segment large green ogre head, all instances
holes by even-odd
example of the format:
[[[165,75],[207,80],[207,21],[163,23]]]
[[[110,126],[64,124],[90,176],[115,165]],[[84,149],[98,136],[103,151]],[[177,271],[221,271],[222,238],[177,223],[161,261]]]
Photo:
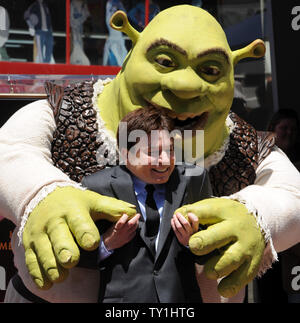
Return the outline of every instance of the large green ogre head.
[[[167,9],[159,13],[140,34],[129,24],[126,14],[120,11],[116,12],[111,19],[111,27],[126,33],[132,41],[133,46],[126,58],[122,68],[116,79],[115,92],[118,91],[118,109],[120,118],[138,107],[150,105],[169,109],[172,116],[177,118],[178,122],[187,129],[205,129],[205,152],[206,156],[218,149],[228,134],[225,121],[232,104],[234,89],[234,66],[241,59],[247,57],[262,57],[266,49],[262,40],[256,40],[246,47],[235,51],[231,51],[224,32],[218,22],[206,11],[198,7],[187,5],[179,5]]]

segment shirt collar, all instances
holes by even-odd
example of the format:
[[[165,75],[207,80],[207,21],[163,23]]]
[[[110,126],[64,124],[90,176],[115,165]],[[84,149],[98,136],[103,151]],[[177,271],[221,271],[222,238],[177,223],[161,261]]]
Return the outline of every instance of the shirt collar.
[[[145,194],[145,187],[147,184],[147,183],[143,181],[131,173],[130,174],[131,176],[133,181],[134,187],[135,190],[137,195],[141,193]],[[155,190],[159,192],[164,192],[165,188],[165,184],[154,184]]]

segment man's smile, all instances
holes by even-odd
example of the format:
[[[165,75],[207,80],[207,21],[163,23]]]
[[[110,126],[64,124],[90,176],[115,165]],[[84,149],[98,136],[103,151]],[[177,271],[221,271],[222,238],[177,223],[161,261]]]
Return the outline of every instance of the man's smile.
[[[164,167],[166,168],[159,168],[161,169],[153,168],[151,170],[159,174],[163,174],[169,171],[169,167]]]

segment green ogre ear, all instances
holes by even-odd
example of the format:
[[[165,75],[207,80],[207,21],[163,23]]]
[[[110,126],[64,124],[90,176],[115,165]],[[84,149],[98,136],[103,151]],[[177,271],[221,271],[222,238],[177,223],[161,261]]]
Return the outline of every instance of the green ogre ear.
[[[236,50],[232,52],[233,58],[233,64],[236,65],[241,59],[253,57],[254,58],[259,58],[264,56],[266,50],[264,42],[260,39],[257,39],[247,46],[241,49]]]
[[[131,40],[134,46],[137,41],[140,35],[140,34],[137,30],[132,27],[128,20],[126,13],[120,10],[115,12],[112,16],[110,20],[110,26],[114,29],[125,33]]]

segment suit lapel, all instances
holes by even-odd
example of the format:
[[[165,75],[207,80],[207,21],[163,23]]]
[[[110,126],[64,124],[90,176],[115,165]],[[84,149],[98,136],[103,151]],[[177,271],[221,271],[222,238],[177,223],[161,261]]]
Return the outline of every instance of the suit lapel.
[[[150,242],[146,239],[145,234],[145,222],[142,215],[136,195],[134,190],[132,178],[130,174],[127,170],[125,166],[119,166],[115,167],[112,173],[111,177],[111,186],[115,194],[116,198],[127,202],[132,204],[136,206],[137,213],[141,214],[139,221],[139,226],[137,230],[137,235],[139,233],[146,245],[150,248]]]
[[[111,186],[113,191],[114,191],[116,198],[127,202],[135,205],[138,213],[141,213],[137,199],[134,190],[132,179],[129,172],[127,171],[125,166],[117,166],[116,168],[115,166],[111,175]]]
[[[177,166],[171,176],[166,186],[166,198],[164,206],[162,219],[161,223],[160,234],[156,255],[156,259],[158,258],[166,242],[168,236],[171,229],[171,218],[173,217],[174,211],[182,205],[182,202],[186,188],[186,178],[184,175],[184,167],[179,167]]]

